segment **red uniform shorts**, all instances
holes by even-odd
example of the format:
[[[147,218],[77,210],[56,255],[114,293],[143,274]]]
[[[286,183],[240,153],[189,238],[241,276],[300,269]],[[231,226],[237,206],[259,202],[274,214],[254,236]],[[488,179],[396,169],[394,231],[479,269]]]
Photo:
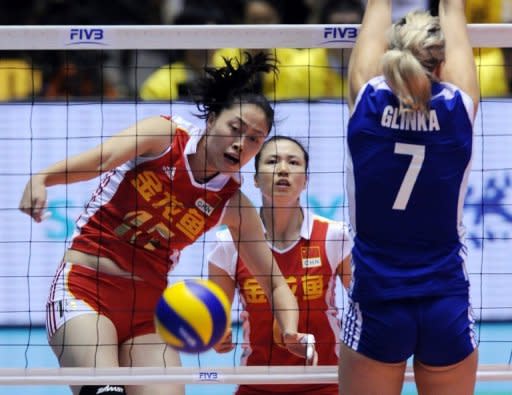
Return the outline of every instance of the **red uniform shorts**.
[[[154,309],[163,291],[140,280],[122,277],[99,272],[93,269],[81,265],[64,262],[61,266],[52,284],[47,305],[47,312],[46,325],[49,338],[67,321],[77,316],[85,314],[101,314],[110,319],[116,328],[119,345],[134,337],[155,332],[154,319]]]

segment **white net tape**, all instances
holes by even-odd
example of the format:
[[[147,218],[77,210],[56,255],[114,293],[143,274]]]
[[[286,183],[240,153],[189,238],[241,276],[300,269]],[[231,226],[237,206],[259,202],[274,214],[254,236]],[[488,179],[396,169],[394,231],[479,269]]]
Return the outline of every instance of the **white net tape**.
[[[338,382],[337,366],[316,366],[312,367],[296,366],[247,366],[245,367],[217,368],[208,368],[204,369],[179,367],[169,368],[70,368],[58,368],[46,369],[42,368],[22,369],[0,369],[0,385],[95,385],[121,383],[125,385],[151,384],[208,384],[285,384],[334,383]],[[505,381],[512,380],[512,365],[487,365],[478,370],[477,377],[478,381]],[[408,367],[405,376],[406,381],[413,381],[413,371]]]
[[[0,26],[0,50],[52,50],[64,49],[68,50],[121,49],[208,49],[232,47],[237,48],[281,48],[352,47],[356,36],[359,25],[272,25],[176,26],[29,26]],[[474,47],[512,47],[512,24],[471,24],[469,28],[471,42]]]

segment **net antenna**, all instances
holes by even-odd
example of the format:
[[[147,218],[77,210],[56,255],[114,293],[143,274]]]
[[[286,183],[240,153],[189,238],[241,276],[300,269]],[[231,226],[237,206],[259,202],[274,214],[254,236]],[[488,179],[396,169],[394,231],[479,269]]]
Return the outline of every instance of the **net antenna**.
[[[271,25],[179,26],[89,26],[0,26],[0,50],[116,50],[135,49],[139,50],[178,49],[258,48],[312,48],[321,47],[352,48],[360,25]],[[61,368],[51,369],[29,368],[0,368],[0,385],[40,385],[45,384],[80,385],[105,384],[121,382],[128,385],[151,383],[183,383],[187,384],[210,383],[235,384],[337,383],[337,366],[300,367],[296,366],[284,367],[274,366],[242,367],[220,368],[117,368],[113,369],[87,368]],[[512,24],[469,24],[470,39],[473,46],[481,48],[499,48],[512,47]],[[509,362],[501,365],[481,365],[477,375],[479,381],[512,381],[512,366]],[[406,381],[413,381],[413,373],[409,368],[406,373]]]

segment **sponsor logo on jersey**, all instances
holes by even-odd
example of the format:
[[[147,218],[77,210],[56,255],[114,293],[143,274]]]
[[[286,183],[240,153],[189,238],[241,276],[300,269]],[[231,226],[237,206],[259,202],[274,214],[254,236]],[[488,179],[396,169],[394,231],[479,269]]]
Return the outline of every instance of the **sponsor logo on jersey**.
[[[173,180],[175,175],[176,169],[175,167],[163,166],[163,168],[162,169],[167,176],[171,181]]]
[[[207,203],[204,199],[200,198],[198,198],[195,202],[195,206],[202,212],[208,216],[210,216],[213,212],[215,208],[211,205]]]
[[[311,247],[301,247],[301,251],[302,267],[305,268],[309,268],[320,267],[322,264],[321,258],[320,247],[316,246]]]

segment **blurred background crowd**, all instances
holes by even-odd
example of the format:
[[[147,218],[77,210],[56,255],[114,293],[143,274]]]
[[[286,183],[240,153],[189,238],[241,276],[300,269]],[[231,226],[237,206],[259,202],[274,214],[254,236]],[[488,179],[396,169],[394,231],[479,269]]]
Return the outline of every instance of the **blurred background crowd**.
[[[95,99],[100,97],[104,100],[188,100],[188,83],[202,72],[205,65],[218,66],[223,65],[223,57],[240,58],[244,48],[227,48],[216,50],[173,50],[169,50],[39,51],[0,51],[0,101],[65,100]],[[16,2],[1,0],[3,11],[0,15],[0,25],[194,25],[217,24],[359,24],[362,18],[365,0],[145,0],[17,0]],[[261,88],[272,100],[342,98],[346,92],[345,78],[350,50],[318,48],[308,49],[275,48],[269,49],[279,62],[280,70],[278,78],[268,74],[261,79]],[[474,53],[479,72],[482,97],[508,97],[512,91],[512,51],[505,48],[475,48]],[[467,18],[470,23],[501,23],[512,22],[512,0],[467,0]],[[436,15],[438,0],[393,0],[395,20],[411,10],[428,8]]]

